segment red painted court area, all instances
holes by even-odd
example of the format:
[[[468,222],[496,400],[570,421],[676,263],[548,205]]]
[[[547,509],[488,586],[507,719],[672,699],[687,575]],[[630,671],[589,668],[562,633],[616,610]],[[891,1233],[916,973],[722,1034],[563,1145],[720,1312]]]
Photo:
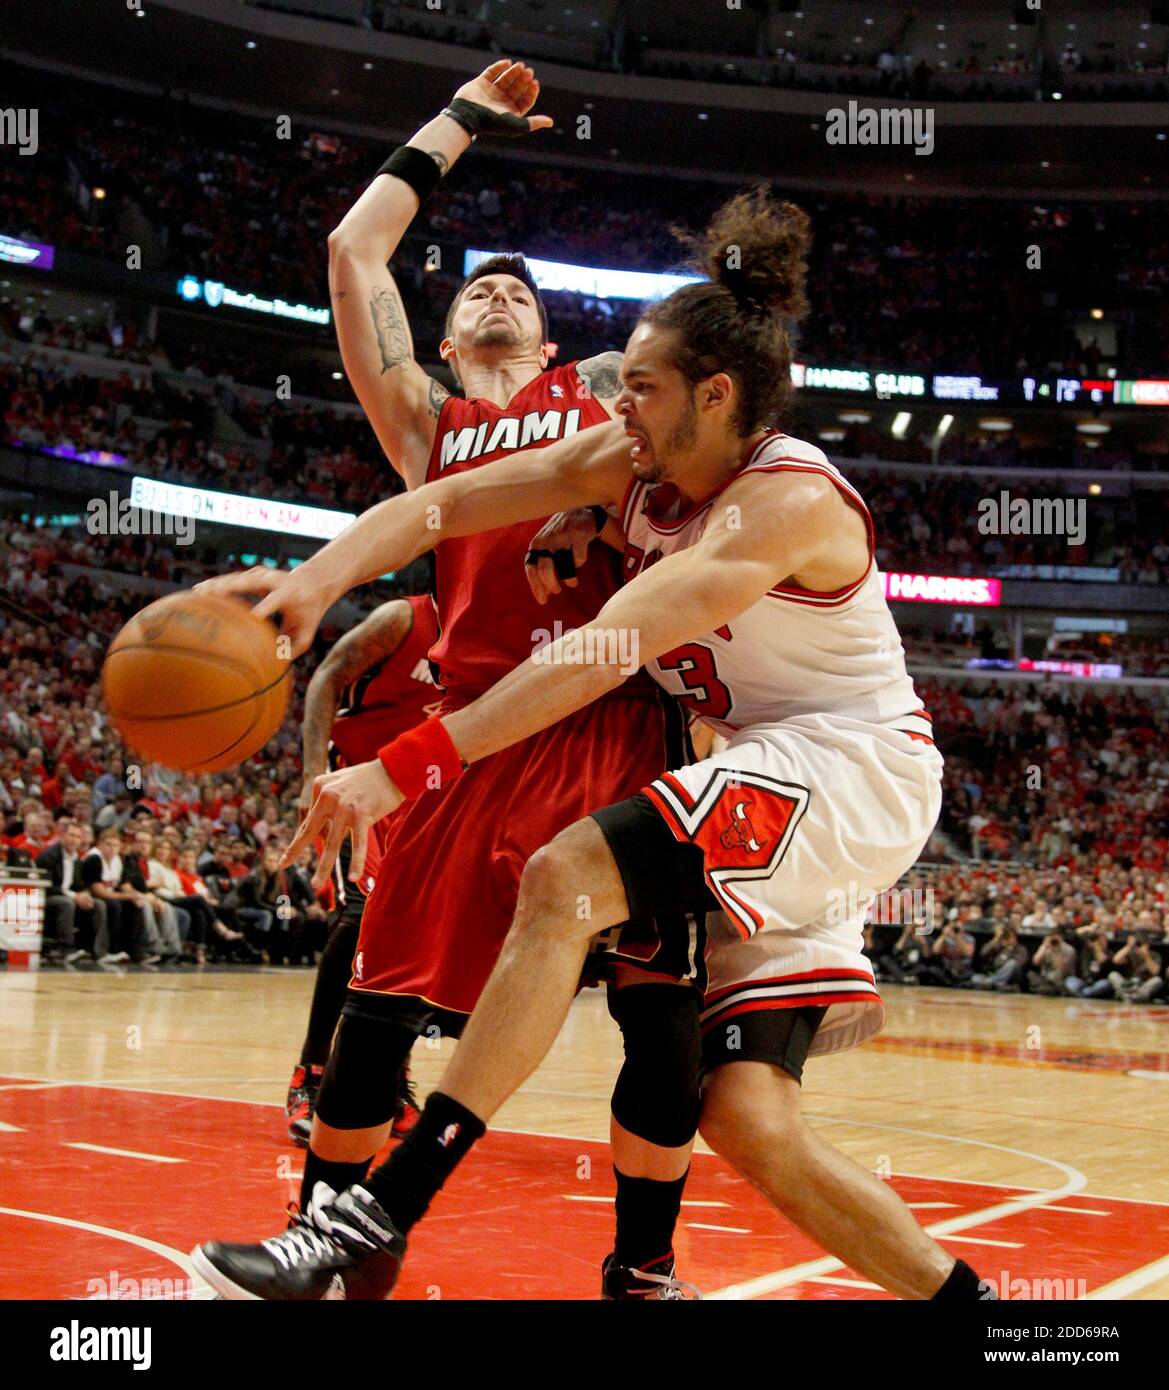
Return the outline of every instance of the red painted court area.
[[[0,1080],[0,1176],[0,1298],[80,1298],[102,1296],[115,1270],[119,1281],[184,1280],[186,1254],[201,1238],[257,1239],[280,1231],[284,1203],[296,1193],[302,1155],[285,1141],[281,1108],[101,1087],[30,1085]],[[489,1133],[415,1232],[397,1296],[406,1298],[595,1299],[611,1233],[613,1181],[606,1144],[502,1131]],[[676,1243],[680,1275],[708,1293],[746,1283],[748,1296],[794,1299],[887,1297],[845,1268],[803,1270],[789,1283],[782,1272],[825,1259],[822,1251],[789,1224],[717,1158],[695,1155]],[[1088,1292],[1163,1255],[1164,1207],[1074,1194],[962,1228],[960,1241],[941,1234],[942,1243],[988,1278],[1085,1280]],[[972,1183],[894,1176],[891,1181],[925,1226],[990,1209],[1032,1193]]]

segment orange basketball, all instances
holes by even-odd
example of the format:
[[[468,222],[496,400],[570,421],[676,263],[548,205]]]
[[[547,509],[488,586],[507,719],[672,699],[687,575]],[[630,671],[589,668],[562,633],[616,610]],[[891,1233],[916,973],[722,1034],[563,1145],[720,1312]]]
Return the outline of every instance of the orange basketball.
[[[291,662],[278,653],[278,632],[269,621],[256,617],[247,601],[235,596],[178,592],[153,603],[131,618],[112,642],[102,670],[103,693],[110,716],[127,744],[144,759],[185,771],[210,772],[236,765],[260,749],[281,725],[289,702]]]

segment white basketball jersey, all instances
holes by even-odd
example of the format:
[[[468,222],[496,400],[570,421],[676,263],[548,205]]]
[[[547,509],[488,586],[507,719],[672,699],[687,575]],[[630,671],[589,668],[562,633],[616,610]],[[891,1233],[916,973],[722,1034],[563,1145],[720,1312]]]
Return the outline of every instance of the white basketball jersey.
[[[762,599],[720,629],[705,634],[646,665],[663,687],[725,734],[755,725],[774,725],[792,717],[827,714],[900,730],[925,740],[932,728],[906,670],[902,643],[886,602],[874,560],[872,519],[858,492],[816,446],[775,431],[759,443],[744,468],[716,494],[695,508],[680,512],[674,490],[633,480],[622,502],[622,521],[626,536],[624,579],[626,583],[658,559],[697,544],[725,487],[745,473],[818,473],[828,478],[865,519],[869,540],[869,563],[863,574],[836,592],[818,592],[779,582]]]

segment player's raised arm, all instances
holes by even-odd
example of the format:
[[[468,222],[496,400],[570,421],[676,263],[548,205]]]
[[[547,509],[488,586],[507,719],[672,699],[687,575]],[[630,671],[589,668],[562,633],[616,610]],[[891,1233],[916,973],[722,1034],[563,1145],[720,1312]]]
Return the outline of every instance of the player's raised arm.
[[[298,807],[303,815],[310,805],[313,780],[328,770],[328,749],[331,732],[343,692],[374,666],[392,656],[410,633],[413,623],[413,611],[408,601],[399,599],[382,604],[336,642],[313,674],[306,691],[302,731],[303,783]]]
[[[540,88],[530,67],[503,59],[458,90],[450,108],[424,126],[401,150],[396,151],[329,237],[329,285],[340,350],[348,377],[389,459],[410,488],[423,482],[441,403],[449,392],[418,365],[403,303],[387,265],[424,198],[473,141],[475,129],[496,134],[515,134],[552,125],[550,117],[528,117]]]

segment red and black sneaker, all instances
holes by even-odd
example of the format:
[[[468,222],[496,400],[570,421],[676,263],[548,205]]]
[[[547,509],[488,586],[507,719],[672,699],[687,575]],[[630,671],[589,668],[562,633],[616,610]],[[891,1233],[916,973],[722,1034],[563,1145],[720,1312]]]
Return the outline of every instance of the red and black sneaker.
[[[640,1269],[618,1264],[614,1252],[607,1255],[602,1268],[602,1299],[620,1301],[701,1299],[701,1295],[695,1287],[676,1278],[675,1258],[672,1251]]]
[[[286,1100],[286,1114],[288,1121],[288,1134],[293,1143],[301,1147],[308,1147],[316,1101],[324,1068],[317,1065],[304,1066],[298,1064],[292,1074]]]
[[[402,1139],[413,1129],[419,1118],[420,1112],[408,1066],[404,1065],[399,1074],[398,1101],[391,1132],[391,1139]]]

